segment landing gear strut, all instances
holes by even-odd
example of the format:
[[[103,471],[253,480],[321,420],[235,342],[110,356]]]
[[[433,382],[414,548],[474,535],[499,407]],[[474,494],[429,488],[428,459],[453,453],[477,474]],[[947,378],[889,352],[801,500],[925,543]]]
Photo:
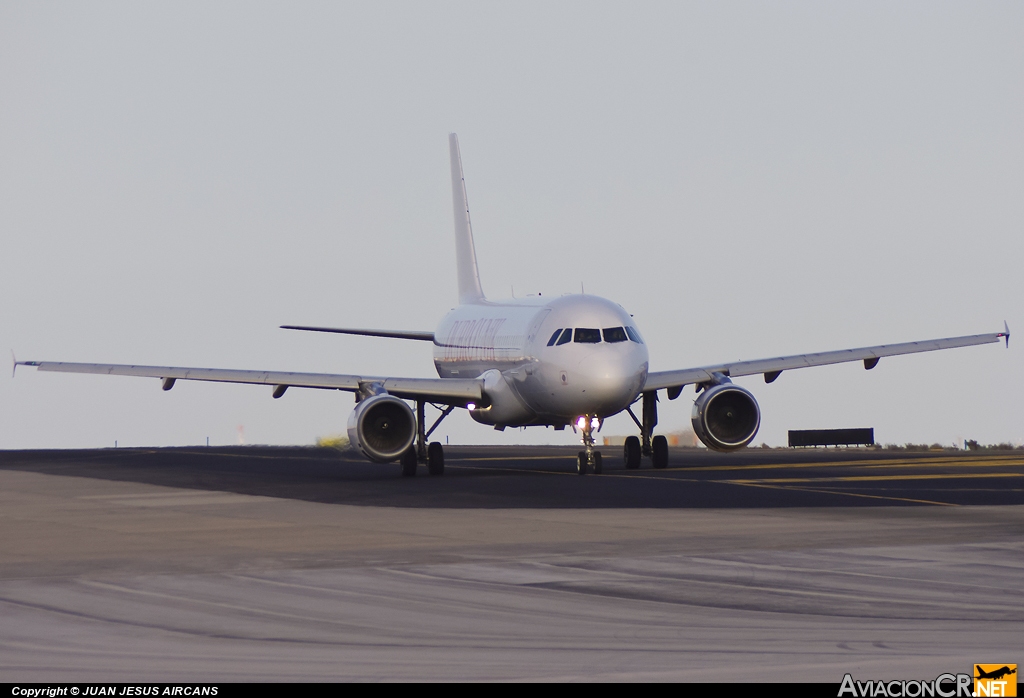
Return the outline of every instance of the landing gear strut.
[[[582,440],[585,450],[579,452],[577,458],[577,471],[579,475],[585,475],[590,469],[596,474],[602,474],[602,458],[601,453],[595,450],[593,434],[594,430],[593,423],[598,419],[585,415],[580,418],[578,425],[582,433]]]
[[[643,409],[642,413],[643,421],[641,429],[642,449],[643,456],[651,456],[653,453],[651,437],[658,422],[657,409],[657,395],[656,391],[643,393]]]
[[[426,464],[430,475],[435,476],[444,475],[444,457],[443,446],[438,442],[432,442],[428,444],[427,439],[446,417],[454,410],[455,406],[450,405],[444,408],[429,430],[425,430],[425,401],[420,400],[416,401],[416,420],[417,424],[416,443],[401,457],[402,475],[406,477],[416,476],[417,464]]]
[[[668,442],[664,435],[652,436],[654,429],[658,422],[657,409],[657,391],[649,391],[642,394],[642,421],[636,417],[631,408],[627,408],[628,413],[640,429],[642,437],[628,437],[625,442],[624,449],[624,457],[627,469],[634,469],[639,468],[642,455],[651,457],[653,467],[660,470],[668,466]]]

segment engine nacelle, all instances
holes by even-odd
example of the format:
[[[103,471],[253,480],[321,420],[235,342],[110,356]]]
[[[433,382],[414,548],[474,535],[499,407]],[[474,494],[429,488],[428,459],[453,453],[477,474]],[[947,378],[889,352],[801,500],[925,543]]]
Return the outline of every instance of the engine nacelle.
[[[405,401],[385,393],[365,398],[358,403],[351,414],[348,424],[348,434],[351,444],[357,448],[369,459],[378,462],[390,462],[399,458],[413,443],[416,433],[416,421],[412,410]]]
[[[760,417],[759,407],[752,394],[744,388],[733,384],[727,380],[722,383],[705,389],[694,402],[691,418],[692,425],[695,433],[708,448],[718,451],[731,451],[744,447],[752,441],[759,429]]]

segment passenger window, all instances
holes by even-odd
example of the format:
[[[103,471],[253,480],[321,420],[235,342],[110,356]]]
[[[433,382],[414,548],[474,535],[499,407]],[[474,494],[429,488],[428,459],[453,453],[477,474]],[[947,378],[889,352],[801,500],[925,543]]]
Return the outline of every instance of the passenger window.
[[[581,328],[576,328],[574,341],[577,343],[601,343],[601,332],[599,329]]]
[[[572,338],[572,328],[566,328],[562,333],[556,344],[559,346],[569,342]]]
[[[626,325],[625,330],[629,338],[629,339],[639,344],[643,344],[644,343],[640,337],[638,331],[634,328]]]
[[[549,347],[553,345],[563,331],[561,327],[552,334],[547,344]]]
[[[604,328],[603,333],[604,341],[610,343],[614,343],[627,341],[628,338],[625,331],[622,327],[615,327],[611,328]]]

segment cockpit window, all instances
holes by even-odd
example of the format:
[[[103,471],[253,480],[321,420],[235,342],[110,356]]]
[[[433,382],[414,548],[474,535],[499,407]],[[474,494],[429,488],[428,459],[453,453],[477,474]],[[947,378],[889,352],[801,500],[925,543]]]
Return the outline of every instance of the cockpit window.
[[[628,338],[625,331],[622,327],[614,327],[610,328],[604,328],[603,333],[604,341],[610,343],[614,343],[627,341]]]
[[[561,333],[562,333],[563,329],[559,328],[552,334],[546,346],[553,346]]]
[[[624,329],[630,340],[640,344],[644,343],[636,329],[627,325]]]
[[[577,343],[601,343],[601,332],[599,329],[581,328],[576,328],[574,340]]]
[[[562,331],[561,337],[557,341],[556,345],[562,345],[571,341],[572,337],[572,328],[567,328]]]

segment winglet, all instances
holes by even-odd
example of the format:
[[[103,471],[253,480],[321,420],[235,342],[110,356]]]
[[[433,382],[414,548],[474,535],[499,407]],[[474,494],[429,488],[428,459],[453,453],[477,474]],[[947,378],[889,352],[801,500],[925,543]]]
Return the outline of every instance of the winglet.
[[[1010,333],[1007,322],[1004,319],[1004,333],[1000,333],[999,336],[1005,337],[1006,348],[1008,348],[1009,339],[1010,337]]]
[[[34,366],[39,366],[41,362],[37,361],[17,361],[15,356],[13,350],[11,350],[12,360],[13,365],[12,370],[12,379],[16,371],[17,365]]]

